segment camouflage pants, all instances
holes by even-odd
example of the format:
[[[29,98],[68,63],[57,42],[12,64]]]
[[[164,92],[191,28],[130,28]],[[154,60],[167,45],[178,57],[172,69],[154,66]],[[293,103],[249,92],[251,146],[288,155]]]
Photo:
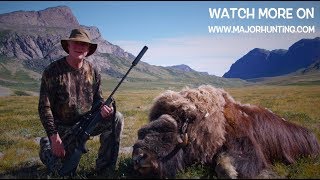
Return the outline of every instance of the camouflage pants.
[[[100,147],[98,151],[98,156],[96,160],[96,171],[102,171],[107,169],[114,169],[117,161],[119,149],[120,141],[120,136],[122,132],[123,128],[124,118],[120,112],[116,112],[115,119],[115,132],[114,137],[111,135],[112,131],[112,121],[100,121],[97,126],[94,130],[91,136],[95,136],[100,135]],[[49,172],[57,173],[62,166],[63,159],[61,159],[53,155],[51,149],[50,142],[48,137],[42,137],[40,141],[40,148],[39,155],[42,163],[46,165]],[[68,126],[58,126],[58,131],[61,138],[68,132],[68,130],[72,127]]]

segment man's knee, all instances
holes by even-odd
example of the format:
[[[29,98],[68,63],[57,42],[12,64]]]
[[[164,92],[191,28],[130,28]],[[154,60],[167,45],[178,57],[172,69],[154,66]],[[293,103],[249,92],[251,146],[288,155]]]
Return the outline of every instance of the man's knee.
[[[122,115],[123,114],[117,111],[115,115],[115,122],[116,126],[121,127],[121,131],[122,130],[124,123],[124,116]]]
[[[124,123],[124,119],[123,115],[119,112],[117,111],[112,120],[111,119],[109,120],[103,121],[99,123],[98,124],[93,133],[90,134],[93,136],[95,136],[101,134],[106,138],[110,135],[114,128],[116,137],[118,134],[120,135],[123,129]]]
[[[40,147],[39,156],[42,163],[47,167],[49,172],[57,172],[60,167],[61,167],[61,163],[59,159],[57,158],[52,154],[50,142],[48,137],[42,137],[40,140]]]
[[[115,133],[114,131],[116,140],[117,141],[119,142],[120,141],[120,137],[122,133],[124,125],[124,119],[123,115],[119,112],[117,110],[115,117]]]
[[[49,148],[50,148],[50,142],[48,137],[41,137],[40,142],[40,148],[45,150]]]
[[[46,152],[46,151],[51,149],[50,147],[50,143],[48,137],[42,137],[40,140],[40,145],[39,156],[41,161],[44,162],[45,162],[46,156],[44,152]]]

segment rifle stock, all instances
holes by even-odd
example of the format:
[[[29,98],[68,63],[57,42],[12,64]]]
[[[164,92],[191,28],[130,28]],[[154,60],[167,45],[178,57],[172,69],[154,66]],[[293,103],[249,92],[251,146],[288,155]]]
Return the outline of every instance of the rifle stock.
[[[77,145],[67,158],[68,159],[65,159],[61,168],[58,173],[61,176],[71,175],[74,174],[80,161],[82,154],[86,153],[87,152],[87,148],[85,146],[87,141],[90,137],[90,133],[91,134],[98,123],[102,118],[99,107],[96,107],[90,111],[88,115],[75,125],[72,128],[73,140],[77,141]],[[115,88],[104,103],[102,104],[109,106],[110,106],[113,101],[112,95],[113,97],[113,95],[134,66],[135,67],[149,47],[145,46],[143,48],[133,62],[131,66],[127,72],[123,77]],[[114,135],[114,123],[113,126],[112,132]],[[89,123],[85,123],[82,121],[89,121]],[[68,149],[67,145],[65,145],[65,149]]]

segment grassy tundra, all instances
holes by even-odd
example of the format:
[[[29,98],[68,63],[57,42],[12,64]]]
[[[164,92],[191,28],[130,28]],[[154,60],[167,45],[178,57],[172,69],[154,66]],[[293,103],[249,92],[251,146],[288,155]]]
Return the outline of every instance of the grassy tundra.
[[[0,97],[0,174],[0,178],[52,178],[47,176],[45,168],[41,163],[38,157],[39,142],[39,137],[46,136],[39,119],[37,110],[38,100],[38,96],[29,96],[20,92],[13,96],[8,96]],[[147,123],[148,113],[154,98],[167,89],[171,89],[180,91],[183,86],[175,84],[170,87],[158,85],[157,88],[150,88],[150,85],[138,86],[125,83],[114,96],[116,98],[118,111],[122,112],[125,117],[125,125],[121,140],[121,151],[119,157],[117,172],[110,173],[103,177],[92,174],[95,164],[95,159],[99,145],[97,138],[88,141],[87,146],[90,151],[82,156],[78,169],[78,178],[137,178],[140,176],[134,172],[131,165],[131,147],[134,143],[137,137],[137,131],[142,125]],[[320,85],[305,85],[303,86],[253,86],[238,88],[225,88],[234,98],[237,101],[264,106],[279,115],[290,121],[297,123],[310,129],[320,138]],[[295,164],[287,166],[281,163],[277,163],[273,168],[281,177],[290,179],[299,178],[320,178],[320,157],[314,159],[302,158]],[[180,173],[177,178],[217,178],[210,171],[210,167],[195,166],[183,173]],[[114,86],[110,84],[109,88],[105,88],[104,98],[107,97]]]

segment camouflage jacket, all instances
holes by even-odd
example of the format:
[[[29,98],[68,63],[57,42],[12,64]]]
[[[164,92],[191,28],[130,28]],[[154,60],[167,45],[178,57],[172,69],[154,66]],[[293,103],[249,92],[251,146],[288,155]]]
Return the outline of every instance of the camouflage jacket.
[[[83,66],[79,69],[74,69],[67,63],[66,58],[62,58],[50,64],[44,71],[42,75],[39,99],[38,112],[42,123],[48,136],[57,133],[57,125],[74,125],[79,119],[79,117],[89,111],[94,104],[103,102],[102,92],[100,87],[101,83],[101,79],[100,75],[90,62],[84,60]]]

